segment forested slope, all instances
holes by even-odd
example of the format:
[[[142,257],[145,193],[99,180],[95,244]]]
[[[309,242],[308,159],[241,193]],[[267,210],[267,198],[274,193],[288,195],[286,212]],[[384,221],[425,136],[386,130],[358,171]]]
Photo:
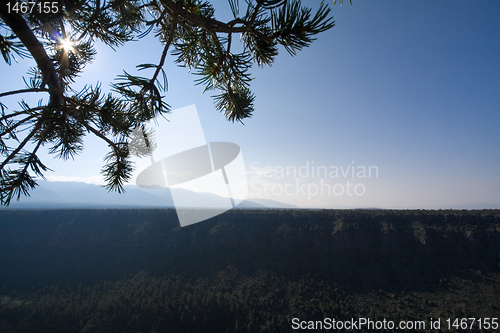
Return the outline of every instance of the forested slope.
[[[265,210],[231,211],[207,221],[183,228],[178,226],[175,210],[92,210],[20,211],[0,211],[0,296],[0,330],[8,332],[30,331],[34,326],[38,332],[176,332],[291,331],[291,320],[297,317],[306,320],[321,320],[326,317],[339,318],[367,317],[405,320],[461,316],[500,317],[500,211],[490,210],[481,211],[289,210]]]

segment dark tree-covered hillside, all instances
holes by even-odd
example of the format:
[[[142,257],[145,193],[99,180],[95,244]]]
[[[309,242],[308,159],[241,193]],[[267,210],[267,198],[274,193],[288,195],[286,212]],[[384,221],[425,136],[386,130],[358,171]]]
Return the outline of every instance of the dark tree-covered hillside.
[[[423,321],[428,325],[422,332],[436,332],[429,327],[430,320],[440,318],[443,326],[447,318],[500,318],[500,214],[499,210],[467,211],[307,210],[240,210],[230,211],[199,224],[180,228],[174,210],[55,210],[31,211],[3,210],[0,216],[0,332],[293,332],[293,319],[321,321],[328,317],[346,321],[352,318],[368,318],[372,320]],[[459,331],[453,327],[441,331]],[[482,330],[476,324],[474,332]],[[358,329],[367,333],[375,330]]]

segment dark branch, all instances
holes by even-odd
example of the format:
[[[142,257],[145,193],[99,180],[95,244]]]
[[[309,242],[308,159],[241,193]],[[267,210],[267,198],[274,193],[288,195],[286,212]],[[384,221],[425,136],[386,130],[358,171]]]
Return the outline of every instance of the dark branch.
[[[0,117],[0,121],[1,121],[17,116],[25,114],[27,114],[32,111],[36,111],[45,109],[45,106],[41,106],[34,108],[30,108],[29,110],[25,110],[17,112],[14,112],[10,114]]]
[[[19,121],[14,125],[5,130],[4,132],[0,133],[0,137],[4,136],[5,134],[9,133],[16,128],[29,120],[37,116],[38,115],[33,114]]]
[[[177,18],[174,18],[174,19],[170,28],[169,35],[168,39],[165,45],[160,61],[154,74],[151,80],[154,83],[158,76],[165,62],[166,57],[168,53],[169,48],[173,40],[177,26]]]
[[[35,60],[42,74],[44,83],[48,85],[50,92],[50,100],[49,105],[53,106],[57,106],[61,104],[62,96],[63,93],[60,80],[57,72],[52,61],[47,54],[43,46],[36,37],[33,32],[29,27],[23,17],[19,14],[7,11],[7,6],[0,6],[0,18],[6,23],[28,50]]]
[[[32,131],[30,133],[19,145],[2,163],[0,166],[0,170],[4,168],[4,167],[11,159],[15,157],[15,156],[39,130],[41,126],[42,120],[39,120]],[[40,142],[42,141],[41,139]]]
[[[84,121],[78,120],[87,130],[91,132],[95,135],[107,142],[113,149],[117,155],[118,157],[119,153],[119,149],[117,145],[111,140],[97,130],[93,128],[93,127],[89,125]]]
[[[181,17],[190,23],[191,25],[201,27],[210,32],[215,33],[236,33],[251,32],[255,34],[260,38],[267,41],[273,41],[269,37],[255,30],[253,26],[248,24],[250,22],[242,21],[231,21],[231,24],[222,22],[209,17],[194,14],[185,9],[182,5],[176,3],[171,0],[161,0],[162,4],[168,8],[175,16]],[[239,27],[232,27],[236,23],[242,23],[246,25]]]
[[[2,97],[17,94],[33,92],[50,92],[50,90],[49,89],[41,88],[33,88],[29,89],[22,89],[14,91],[4,92],[6,93],[0,93],[0,97]]]

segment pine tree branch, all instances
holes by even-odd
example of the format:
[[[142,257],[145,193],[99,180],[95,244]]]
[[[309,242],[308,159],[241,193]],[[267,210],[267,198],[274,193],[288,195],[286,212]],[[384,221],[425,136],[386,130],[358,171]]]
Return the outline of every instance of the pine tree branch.
[[[122,183],[124,179],[126,180],[131,177],[127,174],[126,166],[124,167],[120,167],[120,161],[126,160],[127,156],[123,156],[122,153],[116,143],[111,140],[94,128],[83,121],[78,121],[88,130],[94,134],[108,143],[113,149],[116,160],[118,167],[117,173],[113,172],[110,176],[108,173],[108,167],[102,171],[101,172],[107,173],[106,180],[110,182],[105,186],[109,191],[116,190],[120,193],[125,192],[125,190]],[[111,158],[108,154],[104,160],[108,160]],[[121,170],[122,171],[126,172],[122,175],[120,175]]]
[[[181,17],[190,23],[191,25],[201,27],[209,32],[218,33],[236,33],[251,32],[255,34],[260,38],[269,42],[273,41],[269,37],[256,30],[250,23],[242,20],[237,22],[245,24],[240,27],[235,27],[231,25],[236,21],[231,21],[232,24],[225,23],[212,18],[194,14],[190,12],[181,5],[176,3],[171,0],[161,0],[161,2],[166,8],[170,9],[171,13],[175,16]]]
[[[231,27],[232,27],[236,24],[243,24],[247,25],[250,23],[247,21],[239,18],[231,20],[226,24]]]
[[[264,2],[265,1],[259,0],[257,2],[257,6],[256,6],[252,15],[250,19],[249,25],[253,25],[258,15],[258,13]]]
[[[76,101],[72,98],[68,97],[64,97],[65,100],[73,106],[74,106],[73,110],[74,110],[79,107],[85,108],[87,111],[97,115],[102,111],[100,107],[96,106],[92,106],[86,103]],[[76,112],[72,112],[72,113],[67,115],[72,117],[85,126],[84,120],[80,118],[76,115]],[[120,124],[113,119],[111,119],[109,123],[111,125],[116,127],[120,127]],[[90,122],[96,124],[95,120]],[[68,110],[72,109],[73,108],[68,108]]]
[[[39,140],[36,146],[33,150],[30,155],[30,160],[31,158],[31,156],[35,155],[39,148],[42,144],[43,140]],[[22,173],[26,173],[28,166],[29,168],[30,162],[26,163],[22,171]],[[42,177],[45,179],[43,176]]]
[[[11,183],[7,188],[7,190],[3,189],[0,195],[0,200],[5,206],[9,206],[13,195],[16,189],[19,189],[17,193],[17,200],[19,200],[22,193],[24,193],[29,196],[26,186],[30,186],[31,190],[35,188],[38,184],[32,179],[28,172],[28,167],[31,165],[36,175],[41,176],[44,180],[46,179],[37,165],[35,168],[33,162],[37,160],[36,153],[42,144],[43,140],[39,140],[37,144],[29,156],[21,171],[18,174],[17,180]],[[52,171],[52,170],[42,165],[42,170],[44,171],[48,170]],[[25,185],[23,181],[23,177],[25,182],[29,178],[28,184]],[[3,192],[9,192],[6,194]]]
[[[15,157],[15,156],[27,143],[36,133],[40,128],[41,127],[42,119],[40,119],[36,124],[33,129],[30,133],[19,145],[2,163],[0,166],[0,170],[4,168],[4,167],[11,159]],[[41,139],[40,142],[42,141]]]
[[[0,117],[0,121],[1,121],[17,116],[28,113],[28,111],[35,111],[42,110],[46,107],[44,106],[40,106],[35,108],[30,108],[29,110],[25,110],[17,112],[14,112],[10,114],[6,115],[2,117]]]
[[[17,94],[33,92],[50,92],[50,90],[49,89],[41,88],[32,88],[28,89],[22,89],[14,91],[4,92],[6,93],[0,93],[0,97],[2,97]]]
[[[118,156],[119,156],[119,149],[115,142],[114,142],[101,133],[96,129],[89,125],[84,121],[80,120],[77,120],[78,122],[84,126],[87,130],[91,132],[98,137],[102,139],[110,145]]]
[[[230,54],[230,52],[232,41],[232,33],[228,33],[228,44],[226,53],[229,54]]]
[[[160,61],[154,74],[151,80],[152,81],[154,85],[154,83],[158,76],[161,70],[164,65],[166,57],[168,53],[169,48],[173,40],[177,26],[177,21],[178,23],[177,17],[174,17],[173,21],[170,28],[169,35],[168,39],[165,45]]]
[[[31,119],[37,116],[38,115],[33,114],[19,121],[14,125],[5,130],[4,132],[0,133],[0,137],[1,137],[10,132],[19,126]]]
[[[168,11],[168,9],[164,9],[158,18],[151,21],[146,21],[146,26],[154,25],[157,24],[161,24],[161,23],[165,17]]]
[[[57,105],[61,105],[62,95],[63,93],[60,80],[57,72],[52,61],[47,54],[44,47],[36,37],[33,32],[29,27],[23,17],[17,13],[7,11],[7,6],[0,6],[0,17],[4,22],[13,32],[25,46],[33,57],[42,73],[44,83],[48,85],[50,92],[50,100],[49,105],[55,106]]]
[[[234,19],[225,23],[214,18],[214,10],[209,2],[169,0],[145,0],[137,13],[127,10],[128,1],[87,0],[81,13],[72,11],[74,6],[71,2],[60,3],[60,9],[65,9],[63,16],[46,23],[46,28],[30,28],[27,23],[40,21],[37,17],[7,12],[7,6],[0,4],[0,23],[20,40],[19,44],[34,58],[38,69],[32,72],[34,83],[22,89],[0,93],[0,97],[42,92],[49,93],[48,105],[32,108],[21,100],[21,111],[4,112],[5,105],[1,104],[0,122],[1,128],[0,138],[13,136],[19,142],[15,135],[23,130],[25,136],[17,147],[11,147],[1,142],[2,158],[7,157],[0,165],[1,186],[0,203],[3,203],[4,193],[9,193],[9,198],[20,193],[27,195],[29,189],[37,185],[29,173],[43,176],[36,166],[42,166],[43,171],[47,170],[35,154],[41,145],[54,142],[53,152],[61,151],[59,158],[80,151],[81,138],[91,133],[106,142],[111,150],[105,158],[106,164],[101,173],[105,174],[108,189],[123,190],[123,182],[130,178],[132,167],[127,141],[132,128],[142,124],[169,109],[159,91],[162,85],[158,80],[161,71],[167,88],[167,78],[163,69],[171,46],[176,48],[175,52],[181,54],[176,62],[193,68],[204,76],[198,81],[207,85],[206,89],[219,89],[222,93],[216,96],[216,109],[225,112],[226,118],[231,121],[247,118],[253,111],[254,96],[248,88],[252,56],[259,64],[271,64],[277,53],[277,45],[281,44],[293,52],[309,45],[314,35],[330,28],[331,24],[327,18],[328,11],[321,9],[313,19],[309,19],[310,8],[302,9],[299,0],[289,1],[294,4],[289,9],[287,1],[269,1],[265,0],[247,1],[248,8],[243,20],[233,7]],[[126,82],[114,85],[122,97],[116,98],[110,94],[106,98],[101,96],[99,89],[84,90],[71,98],[65,96],[66,88],[75,81],[69,79],[75,76],[91,58],[91,43],[100,40],[111,46],[120,45],[133,38],[134,33],[140,33],[145,26],[144,36],[154,29],[164,46],[158,65],[144,64],[136,67],[156,68],[151,79],[133,76],[126,73],[122,77]],[[65,36],[64,25],[65,21],[88,38],[89,47],[81,47],[83,51],[71,58],[59,59],[64,50],[56,50],[53,55],[50,49],[52,31]],[[243,33],[244,43],[243,53],[231,54],[233,33]],[[143,15],[142,8],[152,8],[152,16]],[[12,165],[20,165],[16,170],[7,169]],[[27,145],[35,148],[31,154],[28,150]],[[276,16],[281,6],[282,12],[276,21]],[[1,0],[2,4],[17,0]],[[67,64],[70,60],[75,62],[72,67]]]

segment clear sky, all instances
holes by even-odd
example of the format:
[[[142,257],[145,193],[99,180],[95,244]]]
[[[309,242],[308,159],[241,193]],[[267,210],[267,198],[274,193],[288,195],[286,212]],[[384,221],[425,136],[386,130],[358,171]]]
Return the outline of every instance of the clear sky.
[[[352,5],[334,6],[332,12],[337,26],[318,37],[311,47],[291,58],[283,48],[272,68],[253,68],[252,89],[256,95],[255,114],[244,124],[230,123],[214,109],[210,93],[202,94],[202,88],[193,84],[195,77],[167,60],[166,70],[169,82],[166,100],[174,109],[196,104],[207,141],[225,141],[237,143],[241,148],[250,181],[250,196],[271,199],[306,207],[444,208],[465,204],[496,204],[500,209],[500,130],[500,3],[496,1],[471,2],[467,1],[354,1]],[[77,86],[102,82],[104,87],[125,69],[133,73],[135,64],[159,62],[162,46],[150,37],[114,51],[100,47],[95,61],[79,79]],[[94,139],[88,139],[84,153],[73,161],[65,162],[43,157],[54,172],[47,174],[49,180],[75,180],[99,183],[103,157],[107,151],[106,145]],[[11,66],[2,65],[2,76],[12,79],[0,81],[0,91],[24,86],[21,77],[32,60],[27,59]],[[223,19],[230,18],[227,1],[214,1],[217,15]],[[289,170],[288,176],[280,172]],[[303,1],[314,6],[313,1]]]

